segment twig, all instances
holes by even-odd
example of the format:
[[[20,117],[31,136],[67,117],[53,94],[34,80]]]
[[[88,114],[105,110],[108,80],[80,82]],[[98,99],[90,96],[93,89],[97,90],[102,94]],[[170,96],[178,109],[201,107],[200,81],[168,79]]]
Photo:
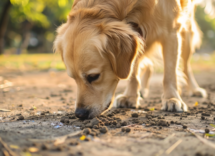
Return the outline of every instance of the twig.
[[[4,150],[4,155],[7,156],[7,155],[12,156],[16,156],[18,155],[14,153],[7,145],[0,137],[0,142],[6,150],[5,152]]]
[[[167,148],[166,154],[170,154],[182,141],[181,139],[179,140],[168,149]]]
[[[188,129],[189,132],[196,136],[199,140],[208,145],[212,147],[213,148],[215,148],[215,144],[214,144],[211,142],[205,139],[198,135],[197,135],[191,131],[189,130]]]
[[[61,143],[66,140],[67,137],[72,137],[80,134],[81,132],[82,131],[77,131],[79,132],[72,133],[59,137],[52,138],[50,139],[29,139],[30,141],[37,142],[50,141],[61,142]]]
[[[1,109],[0,107],[0,112],[10,112],[10,110],[5,109]]]

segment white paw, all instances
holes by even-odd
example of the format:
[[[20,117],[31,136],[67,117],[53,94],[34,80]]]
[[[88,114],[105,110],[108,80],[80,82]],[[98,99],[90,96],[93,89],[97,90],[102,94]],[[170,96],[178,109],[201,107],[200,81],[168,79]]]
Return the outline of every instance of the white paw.
[[[122,95],[118,95],[115,100],[113,106],[113,107],[122,108],[139,108],[140,104],[140,102],[142,99],[141,97],[131,96],[127,96],[120,94]]]
[[[173,112],[181,112],[189,110],[187,109],[187,105],[182,101],[176,98],[173,98],[169,99],[162,99],[162,106],[161,110]]]
[[[141,97],[146,98],[147,98],[149,93],[149,89],[145,88],[146,89],[141,89],[140,93],[141,95]]]
[[[207,94],[206,90],[202,88],[197,88],[199,89],[194,90],[192,94],[192,96],[198,97],[207,98]]]

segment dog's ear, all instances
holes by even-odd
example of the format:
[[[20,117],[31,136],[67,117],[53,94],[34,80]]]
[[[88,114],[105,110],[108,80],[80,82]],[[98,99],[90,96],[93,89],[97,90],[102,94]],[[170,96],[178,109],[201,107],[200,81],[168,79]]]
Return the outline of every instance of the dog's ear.
[[[111,31],[105,35],[107,35],[107,42],[106,47],[108,59],[109,59],[112,67],[117,76],[121,79],[126,79],[129,75],[131,72],[132,67],[132,63],[137,53],[138,47],[138,43],[137,39],[131,32],[131,31],[126,30],[127,28],[124,30],[120,28],[114,28],[116,29],[111,29]]]
[[[62,37],[68,27],[68,24],[66,23],[64,24],[62,24],[59,28],[58,26],[57,32],[57,36],[54,42],[53,47],[54,52],[59,52],[61,55],[63,61],[63,47],[62,43],[63,45],[63,41]]]

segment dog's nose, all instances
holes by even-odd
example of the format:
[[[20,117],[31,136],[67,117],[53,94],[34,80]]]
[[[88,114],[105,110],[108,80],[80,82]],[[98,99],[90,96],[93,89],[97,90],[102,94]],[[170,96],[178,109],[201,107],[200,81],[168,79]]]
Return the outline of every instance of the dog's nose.
[[[75,112],[75,116],[78,118],[83,119],[87,119],[89,115],[89,110],[82,108],[77,108]]]

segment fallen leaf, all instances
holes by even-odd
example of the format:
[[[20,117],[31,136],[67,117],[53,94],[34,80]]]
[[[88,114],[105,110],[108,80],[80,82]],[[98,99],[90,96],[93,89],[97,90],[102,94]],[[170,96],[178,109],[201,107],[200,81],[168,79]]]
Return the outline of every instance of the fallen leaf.
[[[39,149],[35,147],[31,147],[27,150],[29,150],[29,152],[34,153],[39,151]]]
[[[84,135],[83,134],[80,138],[80,140],[83,140],[81,141],[85,140],[86,136]]]
[[[22,155],[23,156],[31,156],[31,153],[27,152],[23,152]]]
[[[155,108],[151,108],[148,110],[153,111],[155,110]]]
[[[19,146],[15,145],[10,145],[10,148],[17,149],[19,149]]]
[[[215,125],[211,124],[209,125],[215,128]]]
[[[215,134],[205,134],[206,136],[211,137],[215,137]]]
[[[198,106],[198,102],[195,102],[194,106],[197,107]]]

